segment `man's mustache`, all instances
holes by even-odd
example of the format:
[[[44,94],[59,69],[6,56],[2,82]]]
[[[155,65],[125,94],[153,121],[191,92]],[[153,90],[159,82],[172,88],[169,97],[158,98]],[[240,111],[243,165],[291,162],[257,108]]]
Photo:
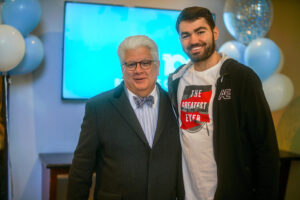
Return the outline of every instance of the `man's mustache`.
[[[198,44],[193,44],[187,47],[188,50],[191,50],[192,48],[205,46],[207,44],[205,43],[196,43]]]

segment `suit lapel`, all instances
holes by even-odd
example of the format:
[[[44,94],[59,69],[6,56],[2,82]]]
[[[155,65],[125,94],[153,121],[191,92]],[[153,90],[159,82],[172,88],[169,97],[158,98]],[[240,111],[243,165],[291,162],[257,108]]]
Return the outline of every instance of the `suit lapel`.
[[[157,126],[155,134],[153,144],[153,148],[155,144],[156,144],[163,132],[165,124],[165,120],[168,120],[168,115],[167,117],[168,112],[167,111],[169,106],[170,106],[166,95],[162,90],[158,84],[160,98],[158,116],[157,122]]]
[[[114,106],[118,111],[120,115],[130,126],[141,140],[148,146],[149,146],[148,142],[143,131],[141,126],[131,105],[125,92],[123,83],[116,88],[113,96],[111,100],[111,101]]]

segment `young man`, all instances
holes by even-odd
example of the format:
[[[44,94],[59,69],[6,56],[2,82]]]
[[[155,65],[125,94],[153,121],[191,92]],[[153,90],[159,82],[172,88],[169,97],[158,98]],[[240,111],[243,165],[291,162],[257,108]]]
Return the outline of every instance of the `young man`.
[[[169,76],[169,92],[173,106],[178,113],[178,118],[180,127],[183,156],[183,174],[186,200],[248,200],[265,199],[272,200],[277,198],[279,170],[279,156],[277,142],[271,114],[262,89],[262,85],[258,77],[251,69],[224,55],[217,53],[215,43],[219,35],[218,29],[215,25],[212,14],[208,9],[200,7],[191,7],[183,10],[177,20],[176,26],[182,47],[191,60],[188,64],[181,67]]]
[[[177,123],[167,93],[160,88],[156,81],[159,71],[158,49],[154,41],[145,36],[133,36],[125,39],[119,46],[118,53],[120,59],[124,82],[114,89],[96,96],[87,102],[85,115],[79,140],[74,156],[69,176],[68,187],[68,200],[79,200],[88,199],[93,172],[96,171],[96,182],[94,194],[94,199],[105,200],[170,200],[183,199],[183,190],[181,160],[181,149]]]

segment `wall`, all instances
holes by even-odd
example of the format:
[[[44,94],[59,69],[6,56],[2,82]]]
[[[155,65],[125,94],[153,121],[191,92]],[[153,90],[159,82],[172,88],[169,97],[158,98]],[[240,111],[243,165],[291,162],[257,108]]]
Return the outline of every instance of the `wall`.
[[[11,172],[10,175],[12,196],[11,199],[16,200],[40,200],[42,195],[41,192],[41,163],[38,157],[39,153],[68,152],[73,152],[77,143],[84,110],[84,102],[76,101],[69,101],[61,100],[62,44],[62,40],[64,0],[40,0],[42,11],[41,21],[33,34],[39,36],[44,44],[45,56],[43,63],[36,71],[31,74],[11,77],[9,100],[9,151]],[[185,7],[196,5],[207,7],[216,13],[216,22],[220,29],[221,35],[217,44],[218,46],[231,38],[224,27],[222,16],[224,1],[216,0],[153,0],[149,1],[145,0],[118,0],[86,1],[82,0],[82,2],[93,2],[124,5],[174,9],[182,9]]]
[[[294,87],[294,97],[289,105],[279,111],[273,112],[273,116],[276,128],[277,136],[280,149],[295,152],[300,154],[300,81],[299,77],[300,73],[299,55],[300,43],[300,23],[298,19],[300,18],[300,4],[299,0],[272,0],[274,11],[274,16],[272,25],[268,35],[269,38],[276,42],[283,52],[284,58],[284,65],[281,73],[285,74],[292,80]],[[300,192],[299,188],[300,176],[300,161],[292,162],[286,194],[286,200],[293,200],[300,199]]]

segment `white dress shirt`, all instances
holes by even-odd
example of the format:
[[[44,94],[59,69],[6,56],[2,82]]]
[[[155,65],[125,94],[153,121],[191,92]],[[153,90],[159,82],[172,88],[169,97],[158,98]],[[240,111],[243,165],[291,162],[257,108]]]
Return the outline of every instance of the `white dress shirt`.
[[[154,138],[157,125],[158,114],[159,102],[159,98],[157,86],[156,86],[150,94],[154,97],[154,103],[151,108],[149,105],[145,104],[141,108],[137,108],[137,106],[133,98],[133,96],[138,96],[133,93],[128,89],[125,86],[125,90],[129,99],[131,105],[143,130],[148,142],[150,147],[152,148]]]

